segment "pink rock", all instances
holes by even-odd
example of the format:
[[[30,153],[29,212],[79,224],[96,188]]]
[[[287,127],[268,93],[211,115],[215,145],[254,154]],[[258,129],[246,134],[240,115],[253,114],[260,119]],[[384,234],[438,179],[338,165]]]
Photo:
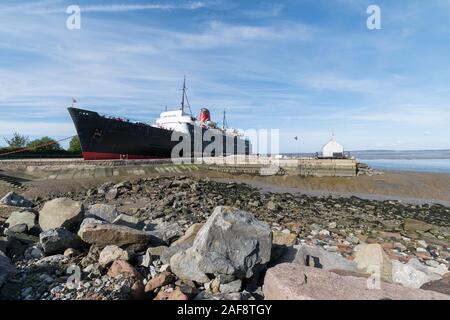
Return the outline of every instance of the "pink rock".
[[[380,300],[384,299],[401,300],[450,300],[450,295],[443,294],[438,292],[409,288],[398,285],[382,282],[380,284],[381,289],[369,289],[367,283],[368,279],[360,277],[344,276],[317,268],[313,268],[290,263],[283,263],[269,269],[265,276],[263,289],[266,300]]]
[[[139,279],[143,277],[135,270],[133,266],[132,266],[127,262],[123,260],[115,260],[109,269],[107,273],[107,275],[113,278],[115,278],[121,275],[126,278],[135,278]]]

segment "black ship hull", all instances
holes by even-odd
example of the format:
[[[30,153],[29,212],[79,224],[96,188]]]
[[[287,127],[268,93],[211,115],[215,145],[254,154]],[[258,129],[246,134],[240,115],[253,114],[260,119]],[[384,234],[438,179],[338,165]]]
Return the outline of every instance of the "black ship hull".
[[[183,138],[177,141],[172,141],[172,131],[142,123],[129,121],[124,119],[102,116],[95,112],[71,107],[68,109],[73,121],[80,141],[83,157],[86,160],[132,159],[158,159],[171,158],[173,149]],[[232,146],[228,143],[228,148],[226,148],[226,138],[223,134],[223,149],[227,151],[219,155],[242,154],[249,154],[251,150],[250,142],[238,137],[233,137]],[[201,151],[197,152],[191,151],[191,154],[178,154],[177,157],[201,156],[206,147],[212,142],[209,141],[201,141]],[[195,127],[191,124],[189,130],[192,138],[194,135]],[[191,138],[192,144],[190,150],[196,150],[193,143],[194,139]],[[202,136],[206,129],[202,127]],[[216,156],[213,152],[212,156]]]

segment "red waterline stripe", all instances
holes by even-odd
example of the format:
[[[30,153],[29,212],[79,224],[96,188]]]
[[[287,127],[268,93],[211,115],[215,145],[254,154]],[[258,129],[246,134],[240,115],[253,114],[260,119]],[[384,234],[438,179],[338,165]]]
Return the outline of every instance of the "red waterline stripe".
[[[118,160],[116,159],[124,160],[128,160],[149,159],[166,159],[162,157],[148,156],[138,155],[120,154],[112,153],[90,152],[82,152],[82,153],[84,160]]]

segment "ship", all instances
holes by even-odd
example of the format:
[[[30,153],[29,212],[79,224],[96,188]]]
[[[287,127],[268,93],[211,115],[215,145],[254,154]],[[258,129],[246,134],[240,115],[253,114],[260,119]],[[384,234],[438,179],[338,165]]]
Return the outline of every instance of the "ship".
[[[251,142],[245,138],[242,132],[233,128],[228,128],[225,111],[223,117],[222,127],[211,120],[210,111],[206,108],[201,108],[199,118],[193,117],[186,91],[186,77],[183,82],[181,105],[174,110],[161,112],[159,118],[152,124],[141,121],[131,120],[127,118],[107,115],[79,108],[73,104],[68,110],[75,126],[82,150],[82,155],[85,160],[115,160],[185,158],[190,158],[208,156],[249,155],[251,151]]]

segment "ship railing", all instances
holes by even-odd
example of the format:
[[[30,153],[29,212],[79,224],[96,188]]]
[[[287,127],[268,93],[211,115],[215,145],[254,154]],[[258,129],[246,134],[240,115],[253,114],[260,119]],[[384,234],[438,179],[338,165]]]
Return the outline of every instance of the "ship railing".
[[[147,124],[145,121],[141,120],[124,117],[120,116],[107,114],[103,113],[97,113],[102,117],[108,119],[122,122],[138,124]]]

